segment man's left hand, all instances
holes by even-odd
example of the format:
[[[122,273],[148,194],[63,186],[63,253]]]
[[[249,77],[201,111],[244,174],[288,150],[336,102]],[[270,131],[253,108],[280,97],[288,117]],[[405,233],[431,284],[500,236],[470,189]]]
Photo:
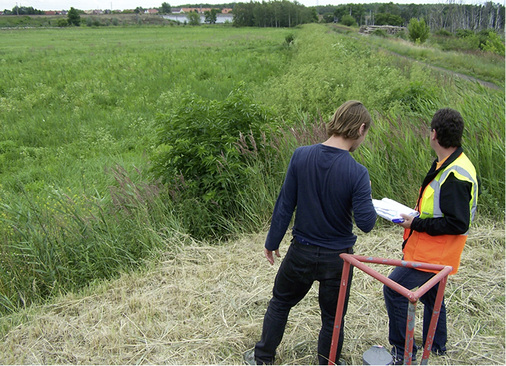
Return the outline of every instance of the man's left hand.
[[[414,219],[414,217],[409,215],[403,214],[401,214],[401,216],[404,220],[403,222],[399,223],[398,224],[403,227],[407,229],[411,228],[411,225]]]
[[[274,253],[279,259],[280,257],[280,255],[279,250],[271,251],[265,248],[264,249],[264,254],[267,259],[272,266],[274,263]]]

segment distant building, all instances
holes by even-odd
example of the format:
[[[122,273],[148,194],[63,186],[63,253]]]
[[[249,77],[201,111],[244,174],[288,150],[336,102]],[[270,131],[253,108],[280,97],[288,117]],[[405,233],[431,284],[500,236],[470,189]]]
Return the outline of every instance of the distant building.
[[[146,11],[145,9],[145,14],[156,14],[160,12],[156,9],[147,9]]]
[[[85,10],[84,13],[88,15],[99,15],[104,13],[104,11],[100,9],[96,9],[92,10]]]
[[[172,13],[174,14],[169,14],[163,15],[161,16],[165,19],[176,21],[183,23],[188,21],[187,14],[185,13]],[[231,23],[233,20],[233,15],[231,14],[217,14],[216,23],[217,24]],[[204,14],[200,14],[201,23],[205,23],[205,16]]]
[[[191,7],[187,8],[171,8],[171,13],[174,14],[185,14],[191,12],[196,12],[202,14],[206,12],[206,11],[210,11],[214,8]],[[221,11],[221,14],[227,14],[231,13],[233,9],[231,8],[224,8],[222,9],[216,8],[213,9],[217,9]]]

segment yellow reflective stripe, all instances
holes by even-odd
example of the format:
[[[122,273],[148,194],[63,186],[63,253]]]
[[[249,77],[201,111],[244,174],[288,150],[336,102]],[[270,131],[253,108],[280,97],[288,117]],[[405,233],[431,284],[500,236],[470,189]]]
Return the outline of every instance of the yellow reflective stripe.
[[[477,205],[477,195],[478,185],[476,181],[474,167],[465,154],[461,154],[457,159],[444,170],[437,175],[434,180],[430,182],[423,195],[420,205],[422,215],[427,217],[438,218],[443,216],[439,203],[440,202],[441,186],[448,177],[450,173],[454,173],[457,179],[470,182],[472,186],[470,209],[470,218],[473,222]],[[433,212],[426,212],[427,209]]]

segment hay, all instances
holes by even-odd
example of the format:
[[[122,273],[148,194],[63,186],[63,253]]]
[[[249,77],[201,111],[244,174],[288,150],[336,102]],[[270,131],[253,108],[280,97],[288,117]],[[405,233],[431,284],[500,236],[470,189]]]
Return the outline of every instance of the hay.
[[[243,238],[235,242],[217,246],[189,243],[162,256],[162,260],[145,270],[96,286],[86,294],[67,296],[52,304],[26,311],[26,320],[6,334],[0,346],[0,363],[6,364],[243,364],[242,353],[254,345],[261,333],[261,326],[279,261],[272,268],[263,257],[264,234]],[[504,364],[504,229],[485,224],[474,230],[465,249],[461,269],[457,275],[451,277],[446,290],[449,332],[448,357],[430,357],[430,364]],[[346,325],[346,332],[343,357],[349,364],[362,364],[361,354],[373,344],[387,346],[387,318],[380,284],[358,269],[355,273]],[[320,322],[316,285],[309,295],[292,310],[283,341],[278,350],[277,364],[313,364],[317,362],[316,347]],[[355,253],[392,258],[400,258],[400,228],[375,229],[372,234],[360,234]],[[417,310],[416,338],[421,341],[421,319],[422,307],[421,303]],[[388,273],[392,268],[377,264],[377,271]],[[285,254],[288,244],[285,240],[280,251]]]

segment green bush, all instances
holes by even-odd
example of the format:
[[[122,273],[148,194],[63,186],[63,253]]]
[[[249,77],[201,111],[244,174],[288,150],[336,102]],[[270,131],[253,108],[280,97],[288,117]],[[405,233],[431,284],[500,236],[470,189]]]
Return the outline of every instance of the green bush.
[[[61,18],[57,20],[57,26],[60,27],[65,27],[69,25],[68,22],[68,20],[64,18]]]
[[[446,37],[450,37],[454,35],[453,34],[445,29],[440,29],[434,32],[435,35]]]
[[[187,14],[188,24],[191,25],[200,25],[201,21],[200,15],[198,13],[194,12],[191,12]]]
[[[98,27],[102,25],[99,19],[95,17],[90,17],[86,18],[86,25],[89,27]]]
[[[421,81],[412,81],[407,84],[402,85],[393,90],[390,97],[390,103],[399,102],[410,110],[418,113],[421,110],[422,106],[428,103],[433,104],[437,98],[438,93],[436,88]]]
[[[290,33],[285,36],[285,43],[288,47],[289,46],[293,43],[295,39],[295,35],[292,33]]]
[[[334,14],[331,12],[330,12],[323,14],[323,15],[320,21],[322,23],[333,23],[334,21]]]
[[[381,29],[377,29],[372,32],[373,35],[381,37],[385,37],[385,39],[388,35],[385,30]]]
[[[505,45],[497,33],[490,31],[492,32],[488,32],[488,39],[485,40],[484,45],[483,42],[480,46],[484,52],[485,51],[495,53],[504,56],[505,54]]]
[[[352,17],[354,16],[348,15],[344,15],[341,19],[340,23],[346,26],[356,26],[357,24],[355,18]]]
[[[81,18],[79,12],[75,8],[71,7],[68,13],[68,21],[69,25],[80,26],[81,20]]]
[[[399,26],[403,26],[404,24],[404,19],[401,17],[397,15],[388,13],[377,13],[375,17],[375,24],[378,25],[386,25]]]
[[[430,39],[434,42],[433,43],[437,44],[442,51],[450,51],[454,50],[463,51],[473,51],[479,49],[479,40],[478,36],[471,31],[467,36],[464,36],[465,33],[461,32],[461,36],[446,36],[436,35]]]
[[[476,35],[475,34],[472,30],[468,29],[458,29],[456,32],[456,36],[460,38],[464,38],[472,36]]]
[[[424,43],[429,36],[430,30],[428,26],[425,22],[424,19],[418,20],[416,18],[412,18],[409,23],[408,28],[408,35],[410,40],[415,43]]]
[[[224,101],[208,100],[189,92],[173,104],[171,112],[160,116],[159,142],[154,157],[152,170],[157,178],[168,185],[172,198],[183,224],[191,234],[198,238],[225,235],[228,229],[223,226],[223,221],[237,214],[238,208],[235,204],[235,198],[248,182],[250,172],[246,163],[252,150],[258,159],[269,146],[258,142],[265,141],[269,133],[269,126],[275,126],[274,118],[272,114],[249,99],[240,88],[236,88]],[[245,139],[248,134],[251,138]]]

